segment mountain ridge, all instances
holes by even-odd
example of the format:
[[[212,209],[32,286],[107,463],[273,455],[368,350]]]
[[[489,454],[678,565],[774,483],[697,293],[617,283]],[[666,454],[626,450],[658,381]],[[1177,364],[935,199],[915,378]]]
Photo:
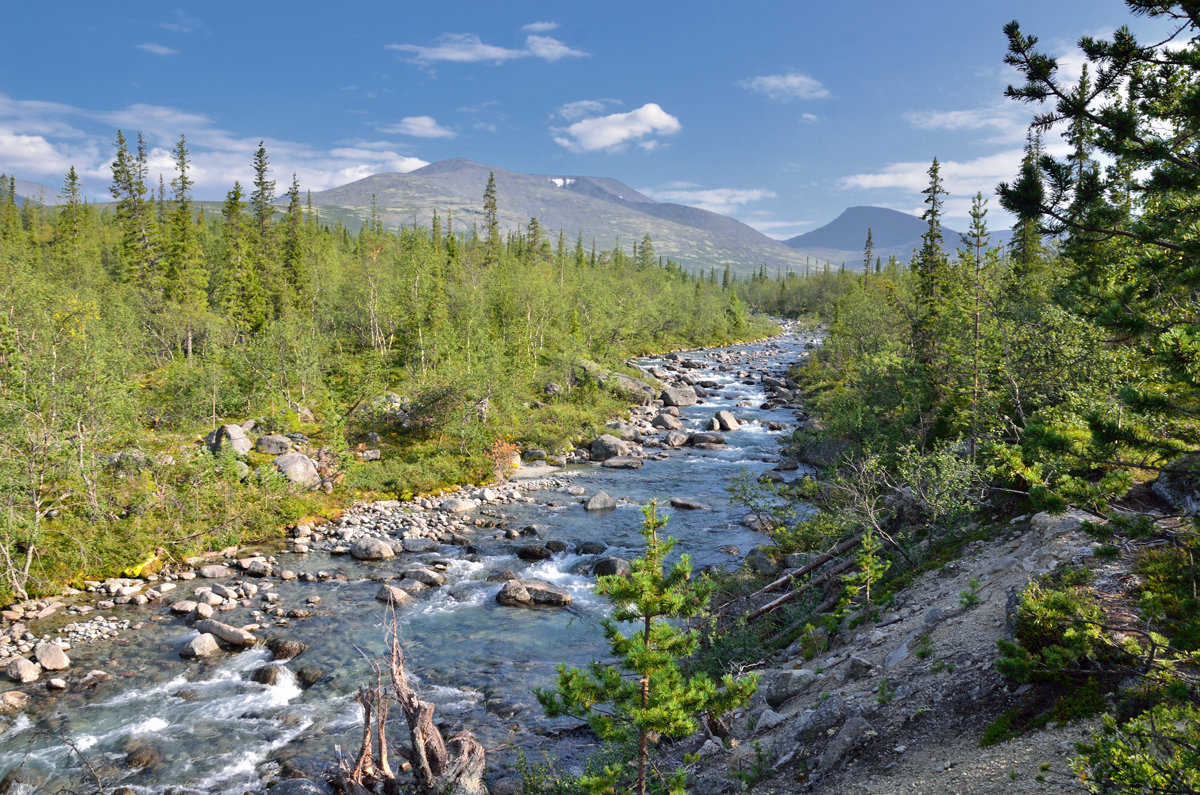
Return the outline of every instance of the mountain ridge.
[[[607,249],[639,242],[649,233],[657,253],[675,260],[691,271],[725,268],[744,275],[760,270],[801,272],[816,259],[811,252],[789,247],[734,219],[687,205],[660,203],[613,178],[568,174],[524,174],[460,158],[436,162],[411,172],[377,174],[312,195],[313,203],[325,213],[362,222],[370,215],[372,200],[385,225],[429,225],[434,211],[459,230],[464,222],[477,226],[482,222],[482,197],[489,173],[495,176],[499,224],[506,233],[526,227],[530,218],[536,218],[548,237],[554,237],[561,231],[570,245],[581,237],[585,246]]]

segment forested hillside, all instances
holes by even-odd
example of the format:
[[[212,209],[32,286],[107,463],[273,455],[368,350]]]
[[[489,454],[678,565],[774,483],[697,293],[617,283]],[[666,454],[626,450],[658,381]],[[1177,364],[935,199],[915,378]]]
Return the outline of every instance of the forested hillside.
[[[58,583],[273,533],[302,514],[328,512],[361,490],[402,495],[490,477],[493,459],[518,442],[559,450],[620,410],[620,395],[601,387],[595,376],[635,353],[763,335],[770,326],[745,315],[734,291],[697,281],[670,262],[661,267],[647,235],[631,257],[621,250],[584,250],[581,240],[548,239],[531,218],[522,236],[502,237],[495,218],[503,197],[487,186],[482,235],[450,233],[435,215],[431,228],[386,229],[376,214],[359,230],[323,223],[294,179],[280,213],[266,149],[253,152],[254,185],[232,185],[220,213],[201,213],[192,199],[188,148],[181,135],[170,185],[148,185],[146,146],[117,132],[110,207],[102,211],[82,200],[74,168],[66,175],[59,207],[17,201],[12,178],[3,178],[0,204],[0,597],[55,588]],[[262,453],[211,455],[199,438],[223,423],[253,419],[261,431],[289,433],[314,456],[333,495],[290,491]],[[383,446],[382,461],[363,462],[358,448]]]
[[[823,468],[823,476],[762,502],[741,492],[748,505],[781,505],[803,520],[778,519],[781,551],[821,552],[839,540],[863,538],[841,611],[861,610],[848,625],[871,620],[872,605],[922,571],[939,568],[967,544],[1002,539],[1036,512],[1077,508],[1070,521],[1091,537],[1082,559],[1035,578],[1009,604],[1012,639],[1001,641],[995,668],[1024,692],[1023,700],[989,727],[980,742],[995,743],[1048,723],[1104,714],[1102,729],[1080,748],[1073,768],[1085,790],[1108,793],[1195,792],[1200,785],[1198,660],[1200,629],[1195,562],[1200,491],[1200,211],[1200,166],[1196,163],[1199,14],[1188,5],[1128,0],[1134,13],[1166,17],[1178,26],[1169,45],[1139,41],[1125,28],[1111,38],[1080,41],[1085,67],[1077,82],[1016,21],[1007,26],[1008,62],[1025,81],[1006,92],[1035,110],[1022,167],[998,192],[1000,204],[1019,219],[1009,246],[994,246],[989,235],[987,199],[975,197],[970,230],[955,240],[942,232],[945,189],[938,160],[929,167],[921,247],[908,262],[879,263],[866,240],[863,273],[822,273],[809,280],[756,278],[738,286],[746,303],[755,308],[816,313],[828,323],[828,336],[812,365],[796,370],[817,420],[794,436],[793,452]],[[1070,146],[1058,157],[1045,140],[1060,134]],[[823,619],[832,632],[852,612],[837,612]],[[795,507],[800,495],[820,509],[807,517]]]

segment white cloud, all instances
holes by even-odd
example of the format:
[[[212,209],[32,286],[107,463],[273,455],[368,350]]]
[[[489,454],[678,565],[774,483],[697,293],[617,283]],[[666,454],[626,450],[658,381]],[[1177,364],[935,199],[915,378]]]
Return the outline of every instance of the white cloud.
[[[608,98],[596,100],[581,100],[564,104],[557,109],[556,115],[569,121],[580,119],[592,115],[599,114],[611,105],[621,105],[620,101]]]
[[[157,185],[160,173],[169,183],[174,169],[171,150],[183,132],[187,138],[198,199],[220,199],[236,180],[249,185],[253,178],[252,158],[261,137],[238,135],[219,128],[211,118],[169,107],[141,104],[113,110],[98,110],[48,102],[16,100],[0,93],[0,171],[53,186],[60,184],[67,169],[73,164],[83,179],[86,194],[98,198],[107,198],[115,128],[124,129],[131,148],[136,146],[137,131],[143,132],[148,149],[149,183]],[[357,142],[323,150],[301,142],[267,138],[264,142],[271,160],[272,175],[282,191],[295,171],[305,189],[322,190],[384,171],[406,172],[429,164],[382,141]]]
[[[918,111],[904,114],[905,120],[914,127],[924,130],[940,130],[953,132],[990,130],[996,134],[983,142],[1010,144],[1024,139],[1029,117],[1028,108],[1010,101],[986,107],[967,110],[933,111]]]
[[[188,34],[205,29],[204,23],[200,20],[191,16],[185,12],[178,9],[174,11],[174,19],[170,21],[159,23],[159,27],[172,32],[179,33]]]
[[[410,60],[423,66],[429,66],[438,62],[465,63],[490,62],[498,64],[511,60],[528,57],[535,57],[553,62],[568,57],[579,57],[587,54],[582,51],[576,50],[551,37],[533,34],[526,36],[524,49],[513,49],[484,43],[478,35],[470,33],[450,33],[439,37],[434,45],[390,44],[384,48],[411,55]]]
[[[972,196],[979,190],[986,196],[990,196],[999,182],[1011,180],[1018,171],[1023,154],[1023,149],[1011,149],[967,161],[939,161],[939,174],[951,196]],[[929,180],[928,173],[931,163],[923,161],[893,163],[876,172],[855,174],[842,178],[839,182],[840,187],[852,189],[900,189],[917,192],[927,187]]]
[[[552,31],[559,27],[558,22],[544,21],[538,21],[526,25],[522,27],[522,31],[533,33],[544,33]]]
[[[819,121],[819,117],[814,114],[810,113],[803,113],[800,118],[802,122],[809,123],[815,123]]]
[[[757,188],[748,189],[730,188],[703,188],[687,183],[671,183],[660,189],[641,189],[641,192],[656,200],[688,205],[723,215],[729,215],[747,204],[776,196],[772,190]]]
[[[555,142],[572,152],[621,151],[628,143],[636,143],[643,148],[649,150],[657,144],[657,140],[646,137],[656,135],[668,135],[676,133],[682,129],[678,119],[664,111],[660,106],[654,103],[648,103],[639,108],[628,112],[583,119],[565,128],[556,128]]]
[[[422,138],[451,138],[457,135],[454,130],[441,126],[432,116],[418,116],[406,117],[396,124],[380,126],[379,131],[387,133],[404,135]]]
[[[791,70],[780,74],[758,76],[740,81],[738,85],[749,90],[763,94],[773,101],[785,102],[797,99],[818,99],[830,96],[829,91],[815,78]]]
[[[151,43],[138,44],[138,48],[149,53],[160,56],[168,56],[178,54],[178,51],[169,47],[163,45]]]

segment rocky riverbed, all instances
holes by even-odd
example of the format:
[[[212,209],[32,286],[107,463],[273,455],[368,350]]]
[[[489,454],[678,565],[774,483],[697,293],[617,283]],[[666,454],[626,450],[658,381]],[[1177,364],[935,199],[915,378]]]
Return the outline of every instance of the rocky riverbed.
[[[605,653],[596,623],[607,607],[593,592],[594,571],[615,570],[640,551],[640,505],[653,499],[675,506],[668,530],[699,565],[737,565],[762,539],[728,503],[725,485],[741,470],[780,478],[777,438],[806,418],[784,373],[815,341],[788,335],[760,343],[640,360],[643,378],[597,372],[593,375],[636,400],[630,414],[588,445],[561,457],[526,450],[527,464],[505,483],[402,503],[393,501],[356,506],[331,524],[293,527],[286,544],[258,550],[228,549],[194,562],[190,570],[90,583],[85,592],[11,606],[3,613],[2,663],[11,682],[1,697],[0,767],[12,787],[18,778],[35,788],[71,786],[88,775],[71,745],[87,758],[110,792],[245,792],[281,776],[306,775],[316,781],[336,747],[353,748],[361,718],[352,696],[359,682],[372,678],[372,658],[381,652],[392,608],[423,696],[437,702],[439,718],[471,727],[490,748],[519,743],[570,725],[545,719],[529,691],[551,683],[556,662],[580,664]],[[215,436],[213,443],[233,443],[233,432]]]

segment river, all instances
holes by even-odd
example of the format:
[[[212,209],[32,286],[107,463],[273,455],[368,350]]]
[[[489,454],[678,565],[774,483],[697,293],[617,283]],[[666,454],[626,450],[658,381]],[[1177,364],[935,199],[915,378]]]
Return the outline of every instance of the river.
[[[435,562],[445,571],[446,585],[418,594],[415,603],[401,611],[399,628],[410,671],[423,697],[437,704],[437,720],[470,728],[488,749],[528,741],[534,734],[570,724],[545,719],[531,689],[552,686],[558,662],[580,665],[607,654],[598,623],[608,604],[594,593],[590,569],[597,556],[562,552],[538,563],[520,560],[501,530],[479,529],[470,547],[440,546],[437,551],[368,564],[316,550],[306,555],[280,554],[279,560],[298,573],[325,571],[334,577],[311,582],[271,580],[281,604],[308,607],[313,615],[260,631],[260,637],[279,635],[309,644],[306,652],[282,666],[273,686],[253,682],[250,673],[273,662],[271,653],[260,647],[187,662],[178,650],[198,633],[158,604],[119,607],[105,613],[143,625],[117,639],[74,647],[67,691],[48,695],[42,683],[25,686],[34,696],[24,714],[4,719],[0,743],[0,774],[24,764],[27,783],[12,792],[78,789],[90,780],[79,754],[83,754],[111,793],[123,787],[137,794],[258,792],[282,771],[317,778],[339,747],[351,755],[359,743],[361,714],[353,696],[359,683],[373,680],[373,661],[385,650],[386,610],[374,599],[380,580],[416,561]],[[766,396],[759,374],[778,376],[801,356],[811,338],[787,334],[767,341],[679,355],[697,366],[685,370],[693,380],[715,384],[700,404],[679,409],[686,430],[706,430],[716,410],[729,409],[743,425],[726,435],[726,449],[678,448],[634,471],[579,464],[516,483],[531,502],[485,506],[483,514],[511,529],[535,525],[543,538],[565,541],[570,551],[586,540],[605,544],[604,554],[632,558],[641,553],[641,505],[656,499],[670,517],[665,533],[680,540],[676,551],[690,553],[695,567],[739,565],[743,555],[766,539],[741,523],[745,510],[729,504],[727,485],[740,471],[765,472],[778,462],[780,430],[770,430],[767,423],[797,424],[793,408],[762,408]],[[573,594],[570,608],[530,610],[497,605],[497,574],[506,570],[547,580]],[[618,500],[617,509],[590,514],[568,487],[582,488],[587,497],[603,490]],[[114,678],[83,690],[76,683],[91,669],[104,670]],[[217,615],[234,626],[251,621],[250,606]],[[709,505],[707,510],[672,510],[667,504],[675,496]],[[323,674],[313,686],[301,687],[295,673],[304,667]],[[172,601],[212,582],[180,582]],[[680,366],[678,359],[650,358],[638,361],[643,367]],[[407,737],[398,708],[392,739]],[[131,769],[131,755],[148,764]]]

